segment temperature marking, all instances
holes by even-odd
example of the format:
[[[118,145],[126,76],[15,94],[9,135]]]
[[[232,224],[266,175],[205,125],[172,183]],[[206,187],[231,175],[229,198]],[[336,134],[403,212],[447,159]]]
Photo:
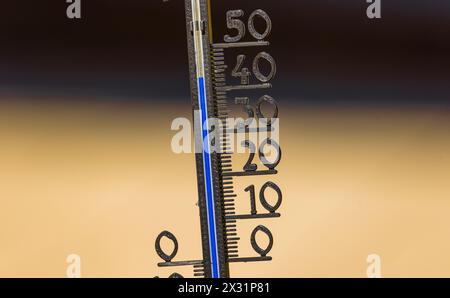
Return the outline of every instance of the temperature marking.
[[[276,170],[264,170],[262,171],[256,171],[238,172],[227,172],[223,173],[223,176],[226,177],[234,177],[241,176],[239,177],[248,176],[255,176],[270,175],[274,175],[278,174],[278,171]]]
[[[247,90],[264,89],[268,89],[272,88],[272,85],[269,83],[263,83],[265,84],[246,85],[231,86],[217,87],[217,91],[222,91],[226,92],[238,90]]]
[[[226,43],[221,43],[213,44],[213,47],[216,48],[228,49],[229,48],[235,48],[254,47],[269,46],[270,44],[269,42],[265,41],[257,41],[255,42],[246,42]]]

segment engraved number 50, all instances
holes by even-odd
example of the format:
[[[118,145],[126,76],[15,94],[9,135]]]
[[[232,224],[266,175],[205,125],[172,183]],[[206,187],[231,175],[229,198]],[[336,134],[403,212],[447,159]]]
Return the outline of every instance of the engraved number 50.
[[[253,11],[248,20],[248,29],[250,33],[254,38],[258,40],[262,40],[266,38],[270,34],[272,27],[272,23],[270,18],[266,12],[260,9]],[[244,10],[233,10],[227,12],[226,16],[227,20],[227,26],[229,29],[233,29],[237,30],[237,35],[234,36],[226,35],[224,37],[225,42],[230,43],[239,41],[245,36],[246,32],[246,28],[244,23],[242,20],[236,19],[244,16]],[[264,20],[266,24],[266,30],[262,33],[258,32],[255,27],[254,22],[256,17],[260,17]]]

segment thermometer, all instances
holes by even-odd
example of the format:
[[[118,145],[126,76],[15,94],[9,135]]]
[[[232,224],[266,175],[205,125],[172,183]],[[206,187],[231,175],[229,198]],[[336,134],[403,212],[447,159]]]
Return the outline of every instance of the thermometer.
[[[270,45],[268,38],[272,29],[272,22],[269,16],[264,10],[258,9],[249,12],[247,19],[244,11],[239,9],[228,11],[225,16],[226,26],[234,35],[225,35],[222,42],[213,43],[212,7],[210,0],[185,0],[186,21],[194,126],[199,206],[202,247],[202,257],[196,260],[184,261],[175,261],[179,243],[173,233],[164,230],[157,238],[155,244],[156,252],[163,261],[157,265],[163,267],[193,266],[195,277],[216,278],[230,278],[230,264],[242,262],[247,263],[273,260],[268,255],[273,246],[273,235],[266,226],[257,225],[250,236],[250,243],[258,256],[240,257],[238,248],[241,239],[238,234],[238,222],[242,220],[270,219],[280,217],[279,209],[282,202],[282,192],[275,182],[267,181],[258,191],[254,185],[249,185],[244,191],[250,198],[250,214],[237,214],[235,200],[239,199],[234,188],[234,180],[244,177],[273,176],[278,173],[276,168],[281,160],[281,149],[276,140],[270,137],[275,130],[278,119],[278,105],[274,98],[264,92],[253,105],[249,96],[235,96],[235,92],[248,92],[252,90],[265,92],[272,87],[271,81],[276,76],[276,64],[274,58],[265,51],[260,51],[253,59],[250,70],[245,65],[246,55],[241,54],[233,57],[236,62],[233,68],[228,67],[225,55],[229,49],[242,50],[252,48],[264,49]],[[234,150],[230,146],[230,141],[237,133],[246,135],[252,132],[263,132],[268,136],[256,144],[250,139],[243,141],[241,145],[250,150],[248,161],[240,170],[233,167]],[[230,124],[229,105],[236,105],[245,111],[250,121]],[[160,247],[162,238],[167,238],[174,243],[174,250],[169,254]],[[264,233],[268,239],[268,246],[262,249],[255,239],[258,233]],[[266,193],[271,188],[275,193],[278,199],[274,205],[270,204],[266,198]],[[274,113],[268,116],[263,114],[262,105],[269,105]],[[255,22],[258,18],[265,24],[264,30],[256,29]],[[257,209],[257,196],[265,211],[260,214]],[[265,59],[270,70],[262,71],[260,66]],[[266,156],[267,148],[271,149],[275,157],[270,159]],[[213,128],[220,128],[214,136],[210,134]],[[170,277],[174,278],[183,276],[174,272]],[[233,78],[239,82],[232,84],[227,82]]]

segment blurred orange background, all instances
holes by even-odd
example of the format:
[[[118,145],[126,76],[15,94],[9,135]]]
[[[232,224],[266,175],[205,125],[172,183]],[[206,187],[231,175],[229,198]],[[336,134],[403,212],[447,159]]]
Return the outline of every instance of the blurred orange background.
[[[99,102],[61,102],[53,98],[42,98],[38,101],[27,98],[11,98],[0,103],[0,244],[0,277],[66,277],[66,257],[71,254],[80,255],[82,277],[166,277],[173,272],[157,267],[158,258],[154,250],[154,240],[161,230],[171,230],[181,243],[177,259],[197,259],[201,256],[194,157],[188,154],[177,155],[171,152],[170,143],[174,133],[170,129],[171,121],[177,117],[191,117],[189,101],[184,104]],[[368,255],[377,254],[381,257],[383,277],[450,277],[450,216],[450,110],[441,108],[374,107],[370,108],[304,106],[281,106],[281,145],[283,149],[283,159],[279,167],[280,175],[271,178],[283,191],[282,219],[240,223],[241,256],[251,254],[249,239],[251,228],[262,222],[271,229],[275,237],[275,244],[271,254],[274,259],[271,263],[231,265],[232,277],[366,277]],[[244,180],[236,184],[241,212],[248,212],[247,197],[243,190],[248,182]],[[192,274],[191,269],[178,271],[187,276]],[[254,184],[261,185],[266,178],[259,178]]]

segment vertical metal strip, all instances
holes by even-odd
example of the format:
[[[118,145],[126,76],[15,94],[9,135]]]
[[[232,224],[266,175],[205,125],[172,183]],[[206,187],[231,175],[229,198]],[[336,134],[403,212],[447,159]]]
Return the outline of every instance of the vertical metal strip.
[[[213,43],[213,38],[212,21],[211,0],[207,0],[208,12],[208,22],[209,40],[211,46]]]

